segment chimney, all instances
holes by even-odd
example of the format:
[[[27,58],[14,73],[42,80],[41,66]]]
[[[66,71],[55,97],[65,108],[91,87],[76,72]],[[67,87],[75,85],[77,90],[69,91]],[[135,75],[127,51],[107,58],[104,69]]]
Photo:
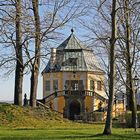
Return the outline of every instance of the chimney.
[[[56,48],[51,48],[51,52],[50,63],[50,68],[53,69],[55,64],[56,56]]]

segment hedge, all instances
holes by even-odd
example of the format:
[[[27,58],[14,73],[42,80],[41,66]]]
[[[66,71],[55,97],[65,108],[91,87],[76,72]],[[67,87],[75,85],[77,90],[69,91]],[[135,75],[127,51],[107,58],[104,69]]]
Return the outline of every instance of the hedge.
[[[131,112],[126,112],[125,115],[126,125],[127,127],[131,127],[131,119],[132,117]],[[140,122],[140,111],[137,111],[138,125],[140,128],[140,124],[139,126]]]

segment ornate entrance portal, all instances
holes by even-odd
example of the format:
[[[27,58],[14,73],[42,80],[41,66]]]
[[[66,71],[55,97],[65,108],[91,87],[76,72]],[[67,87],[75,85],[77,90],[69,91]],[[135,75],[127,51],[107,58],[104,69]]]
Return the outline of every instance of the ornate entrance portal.
[[[78,94],[74,95],[76,94],[68,95],[66,93],[65,98],[65,104],[64,113],[64,117],[69,119],[74,120],[74,115],[79,115],[84,112],[84,102],[85,96]]]
[[[75,100],[71,102],[69,108],[69,118],[72,120],[74,120],[74,116],[76,115],[80,115],[80,103],[76,100]]]

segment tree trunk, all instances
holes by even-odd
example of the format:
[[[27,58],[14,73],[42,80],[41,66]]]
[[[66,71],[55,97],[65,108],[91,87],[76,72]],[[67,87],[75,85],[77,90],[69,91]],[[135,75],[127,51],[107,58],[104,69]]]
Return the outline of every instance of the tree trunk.
[[[129,77],[129,72],[128,74],[129,68],[127,60],[128,60],[126,55],[126,91],[127,105],[127,110],[131,110],[132,112],[132,96],[130,88],[130,83],[129,80],[130,82]]]
[[[131,63],[130,48],[130,31],[129,20],[130,16],[129,18],[128,3],[128,1],[126,0],[124,0],[124,7],[125,23],[126,27],[125,31],[126,41],[125,39],[126,47],[126,51],[125,55],[126,59],[126,86],[127,102],[127,110],[132,110],[132,94],[131,90],[132,84],[131,79],[132,81],[132,75],[131,71],[132,67]]]
[[[32,107],[36,107],[36,100],[37,92],[38,78],[39,71],[36,69],[36,73],[35,71],[32,71],[31,76],[31,85],[30,89],[31,87],[30,92],[30,104]]]
[[[108,135],[112,133],[112,112],[113,108],[114,96],[114,83],[115,71],[114,73],[115,65],[115,58],[114,51],[116,39],[116,0],[112,0],[112,7],[111,20],[111,24],[112,32],[110,42],[110,61],[109,66],[110,64],[109,80],[109,97],[108,106],[107,115],[105,127],[103,134],[107,134]]]
[[[34,16],[35,24],[35,57],[34,62],[32,66],[31,77],[31,82],[30,97],[30,104],[32,107],[36,107],[36,99],[37,93],[38,77],[39,73],[40,61],[40,20],[38,6],[38,0],[32,0],[32,4]]]
[[[126,17],[125,15],[126,30],[126,34],[125,32],[126,38],[126,63],[127,67],[126,71],[127,75],[127,85],[128,93],[129,93],[127,98],[128,98],[129,103],[128,106],[130,110],[131,108],[132,112],[132,122],[131,120],[132,127],[134,127],[135,128],[137,124],[136,123],[136,103],[135,94],[134,87],[132,72],[132,65],[133,65],[131,61],[131,55],[130,48],[131,50],[130,39],[130,25],[129,20],[130,18],[129,13],[129,9],[128,5],[129,7],[128,3],[129,5],[129,0],[125,0],[125,11]]]
[[[16,55],[16,63],[15,78],[15,84],[14,99],[14,104],[18,105],[22,105],[22,92],[23,76],[23,63],[22,52],[21,37],[21,25],[20,21],[21,15],[21,0],[17,0],[16,3],[16,18],[15,22],[16,28],[16,49],[15,47]]]

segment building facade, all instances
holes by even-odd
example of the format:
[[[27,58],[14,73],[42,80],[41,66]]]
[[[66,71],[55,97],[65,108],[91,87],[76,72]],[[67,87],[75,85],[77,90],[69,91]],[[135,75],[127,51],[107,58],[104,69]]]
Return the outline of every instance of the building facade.
[[[96,110],[100,109],[101,106],[105,104],[106,100],[106,97],[104,89],[104,76],[105,72],[103,71],[96,58],[92,50],[81,43],[79,39],[77,39],[72,30],[72,31],[69,37],[61,44],[56,48],[52,48],[51,51],[51,55],[47,65],[43,71],[42,73],[43,77],[43,98],[45,103],[49,105],[55,110],[64,114],[64,117],[72,119],[74,118],[74,115],[79,115],[85,112],[92,112]]]

